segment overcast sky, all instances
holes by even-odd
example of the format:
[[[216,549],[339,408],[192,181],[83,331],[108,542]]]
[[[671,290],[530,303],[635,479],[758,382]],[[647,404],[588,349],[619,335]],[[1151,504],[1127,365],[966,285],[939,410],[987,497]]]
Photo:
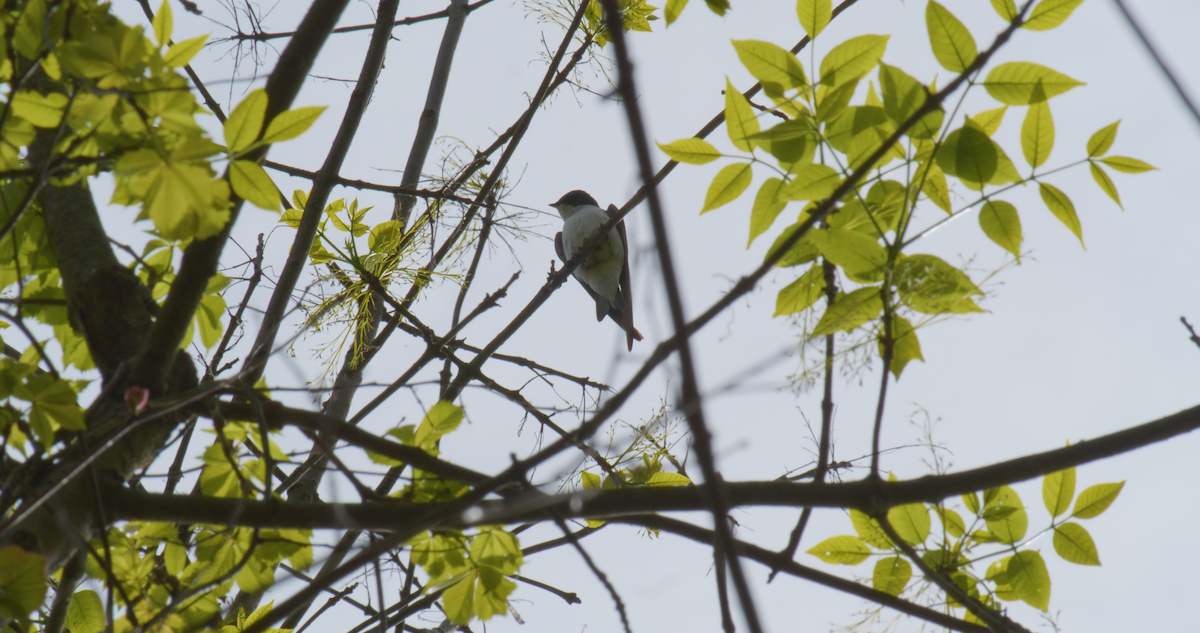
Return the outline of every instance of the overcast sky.
[[[926,412],[955,469],[978,466],[1123,429],[1197,404],[1200,357],[1178,317],[1200,323],[1198,212],[1194,186],[1200,171],[1200,132],[1109,0],[1088,0],[1062,27],[1048,32],[1018,32],[992,62],[1033,60],[1088,84],[1050,101],[1058,135],[1048,166],[1078,161],[1092,132],[1122,119],[1112,153],[1143,159],[1161,170],[1141,175],[1114,174],[1125,211],[1103,195],[1083,166],[1048,179],[1071,197],[1081,219],[1086,251],[1028,187],[1004,196],[1020,210],[1028,256],[991,279],[983,312],[919,330],[925,363],[912,363],[889,392],[883,446],[919,444]],[[1046,555],[1053,583],[1051,611],[1068,631],[1190,630],[1200,580],[1190,570],[1199,559],[1191,545],[1200,514],[1190,484],[1200,477],[1196,437],[1188,436],[1079,469],[1077,491],[1100,482],[1127,481],[1119,500],[1101,517],[1087,521],[1104,567],[1075,566],[1056,557],[1048,535],[1029,545]],[[776,293],[797,275],[782,268],[693,339],[710,423],[714,428],[720,468],[727,480],[770,479],[811,462],[815,448],[804,418],[820,426],[820,393],[791,389],[801,329],[785,318],[772,318]],[[548,204],[572,189],[586,189],[604,205],[625,203],[639,185],[621,108],[591,92],[563,90],[535,119],[510,168],[508,202],[537,210],[524,218],[528,238],[491,251],[471,291],[469,306],[522,270],[507,299],[465,331],[467,341],[481,346],[526,304],[546,278],[560,221]],[[737,0],[727,16],[717,17],[695,0],[676,24],[632,36],[641,108],[653,138],[665,142],[693,135],[723,107],[725,76],[743,91],[755,82],[737,61],[730,39],[761,39],[789,48],[803,36],[792,3]],[[520,115],[544,72],[543,52],[561,39],[560,27],[535,21],[523,4],[499,0],[467,19],[438,131],[472,149],[485,147]],[[500,350],[620,387],[657,342],[671,334],[645,206],[629,215],[637,326],[647,337],[628,354],[617,326],[594,321],[590,300],[576,284],[568,284]],[[717,631],[720,626],[709,550],[669,536],[653,539],[631,528],[611,527],[584,541],[624,598],[634,631]],[[730,206],[699,216],[708,182],[726,161],[677,168],[662,188],[689,317],[699,314],[760,262],[770,244],[800,209],[791,205],[769,232],[745,249],[754,187]],[[445,22],[397,28],[382,76],[342,176],[398,185]],[[487,623],[486,631],[613,631],[620,626],[609,597],[572,552],[561,550],[529,558],[521,573],[581,596],[583,604],[573,605],[526,585],[512,596],[524,626],[507,617]],[[951,78],[934,61],[926,34],[923,1],[862,0],[833,22],[800,58],[810,76],[823,53],[851,36],[891,34],[884,60],[925,82]],[[538,446],[534,425],[493,395],[468,390],[463,399],[471,425],[443,442],[442,457],[493,473]],[[822,631],[853,623],[868,605],[814,584],[783,577],[766,586],[764,568],[748,563],[764,622],[771,631]],[[1191,94],[1200,98],[1200,3],[1163,0],[1134,7]],[[836,380],[835,459],[867,455],[880,368],[877,358],[862,372]],[[270,159],[312,170],[320,167],[353,85],[314,76],[295,104],[330,106],[308,135],[272,149]],[[1012,260],[982,234],[974,211],[913,245],[955,263],[970,261],[975,280]],[[203,51],[193,64],[228,111],[273,68],[278,52],[264,47],[256,82],[247,59],[236,69],[228,44]],[[736,510],[740,537],[775,550],[783,547],[799,510]],[[369,31],[332,37],[313,74],[336,79],[356,78]],[[234,232],[248,251],[257,232],[270,232],[267,261],[281,262],[294,234],[268,212],[247,208]],[[622,421],[638,425],[674,396],[680,380],[666,365],[620,411]],[[322,336],[300,339],[294,359],[280,354],[267,373],[271,385],[297,387],[323,372],[310,350]],[[436,391],[400,392],[363,424],[380,433],[404,419],[415,424]],[[945,0],[984,50],[1005,24],[985,1]],[[395,336],[369,370],[368,380],[390,382],[424,346]],[[903,479],[929,473],[927,449],[912,446],[885,455],[882,465]],[[800,551],[831,535],[854,533],[844,512],[816,512]],[[443,324],[457,289],[444,280],[414,310],[428,324]],[[260,4],[266,31],[291,30],[307,3]],[[996,137],[1025,174],[1018,136],[1025,108],[1011,108]],[[1030,533],[1049,524],[1038,480],[1017,487],[1030,512]],[[176,39],[227,30],[175,7]],[[579,405],[580,390],[563,384],[557,392],[535,385],[529,393],[539,405]],[[385,220],[392,201],[386,194],[337,190],[334,195],[377,206],[374,222]],[[128,228],[136,210],[107,210],[108,227],[131,240],[145,239]],[[840,569],[801,553],[797,560],[826,571],[868,578],[874,562]],[[512,388],[531,376],[492,361],[484,369]],[[355,1],[340,24],[370,23],[374,5]],[[971,114],[1000,105],[974,89],[960,112]],[[421,15],[445,8],[441,2],[402,2],[401,15]],[[1040,622],[1032,607],[1012,602],[1009,614],[1036,630]],[[330,479],[324,498],[354,501],[353,490]],[[217,2],[199,3],[206,17],[227,25],[232,20]],[[134,3],[118,3],[117,10],[130,22],[144,22]],[[523,545],[556,536],[549,528],[522,533]],[[347,609],[332,622],[318,630],[337,630],[358,617]],[[270,172],[284,192],[309,184]],[[539,482],[552,482],[564,459],[538,472]],[[709,137],[720,149],[733,150],[723,127]],[[435,172],[445,144],[435,147],[426,171]],[[606,92],[604,80],[584,74],[593,91]],[[246,259],[231,245],[224,260],[231,265]],[[269,291],[260,288],[253,304],[265,307]],[[710,526],[710,517],[698,513],[684,518]],[[567,413],[555,419],[568,428],[578,421]],[[310,407],[302,395],[279,394]],[[959,186],[959,203],[972,193]]]

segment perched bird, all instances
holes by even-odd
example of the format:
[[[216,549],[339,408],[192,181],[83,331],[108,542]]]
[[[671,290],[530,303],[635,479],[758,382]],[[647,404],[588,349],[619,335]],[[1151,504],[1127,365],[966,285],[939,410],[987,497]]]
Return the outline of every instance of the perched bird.
[[[606,240],[588,256],[574,271],[575,277],[595,301],[597,321],[602,321],[606,314],[626,332],[628,349],[632,350],[633,341],[644,339],[633,325],[632,297],[628,256],[628,243],[624,221],[620,220],[609,232]],[[564,219],[564,229],[555,235],[555,249],[559,258],[566,264],[596,233],[619,210],[611,204],[607,211],[600,208],[594,198],[580,189],[568,193],[552,205]]]

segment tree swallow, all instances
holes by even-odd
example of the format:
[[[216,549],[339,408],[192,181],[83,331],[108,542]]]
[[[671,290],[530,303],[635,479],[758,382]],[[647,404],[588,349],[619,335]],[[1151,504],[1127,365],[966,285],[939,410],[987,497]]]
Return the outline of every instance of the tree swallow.
[[[627,238],[625,224],[622,219],[609,233],[606,240],[575,269],[574,276],[596,302],[596,318],[601,322],[606,314],[626,332],[628,349],[632,351],[633,340],[642,340],[643,336],[634,328]],[[610,204],[607,211],[600,208],[595,199],[584,191],[576,190],[568,193],[552,205],[564,219],[564,229],[555,236],[555,249],[558,256],[564,263],[569,261],[588,240],[595,235],[598,229],[620,210]]]

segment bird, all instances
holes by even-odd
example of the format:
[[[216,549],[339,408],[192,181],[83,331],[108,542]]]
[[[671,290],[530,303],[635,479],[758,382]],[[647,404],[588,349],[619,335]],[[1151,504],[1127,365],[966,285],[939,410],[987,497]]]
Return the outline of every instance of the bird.
[[[625,224],[622,219],[609,232],[606,240],[584,259],[574,271],[574,275],[595,302],[597,322],[602,321],[606,315],[626,331],[627,347],[631,352],[635,340],[644,340],[642,335],[634,326],[627,236]],[[618,208],[610,204],[607,210],[601,209],[595,199],[583,190],[573,190],[550,205],[557,210],[564,222],[563,231],[555,234],[555,252],[564,263],[569,262],[608,219],[619,213]]]

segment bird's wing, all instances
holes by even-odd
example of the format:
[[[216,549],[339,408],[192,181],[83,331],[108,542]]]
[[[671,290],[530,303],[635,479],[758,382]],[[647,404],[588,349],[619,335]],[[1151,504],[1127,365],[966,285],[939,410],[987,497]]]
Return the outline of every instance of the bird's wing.
[[[633,340],[642,340],[642,335],[634,328],[633,317],[631,279],[629,260],[629,249],[626,228],[623,218],[616,226],[619,235],[621,240],[624,253],[624,260],[619,281],[619,291],[624,303],[624,307],[621,311],[613,310],[608,311],[611,318],[627,332],[627,347],[631,352]],[[620,210],[614,205],[610,204],[606,211],[610,217],[617,215]]]
[[[597,317],[597,321],[602,321],[609,310],[609,305],[607,300],[602,296],[597,293],[577,276],[575,276],[576,279],[596,304]],[[565,265],[569,260],[565,253],[562,240],[562,233],[558,232],[554,238],[556,254]]]

